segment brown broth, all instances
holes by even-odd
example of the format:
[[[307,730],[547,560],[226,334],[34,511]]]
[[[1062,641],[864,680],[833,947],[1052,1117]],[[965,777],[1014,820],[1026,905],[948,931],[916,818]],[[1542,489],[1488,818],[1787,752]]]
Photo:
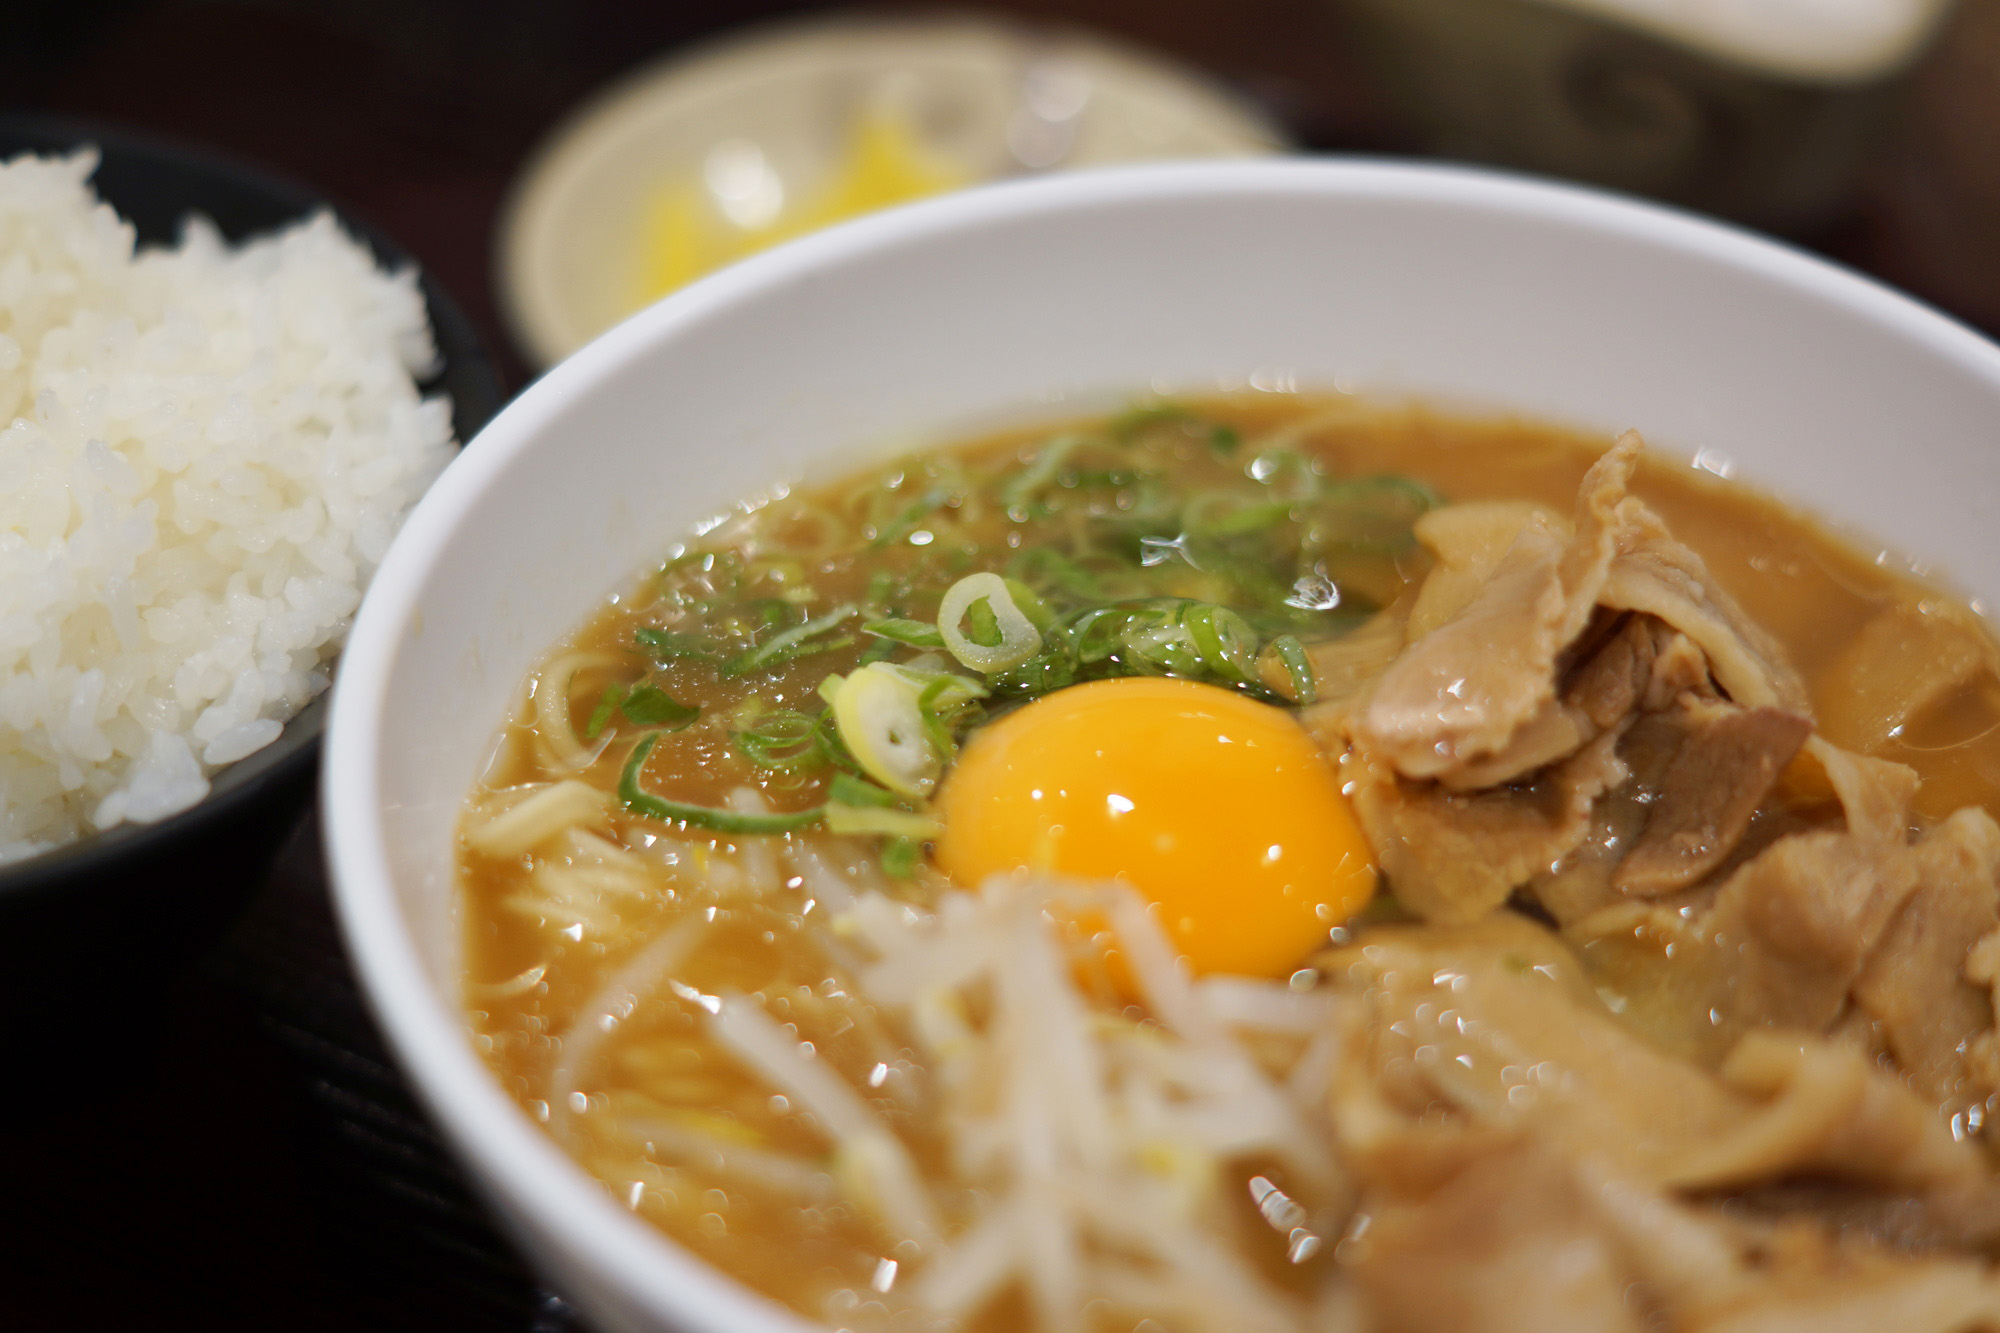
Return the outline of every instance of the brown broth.
[[[482,1051],[513,1097],[553,1130],[614,1196],[722,1270],[812,1316],[855,1328],[911,1327],[869,1283],[894,1244],[871,1219],[821,1185],[760,1186],[682,1153],[600,1131],[605,1107],[642,1108],[664,1135],[704,1134],[763,1151],[810,1158],[824,1149],[761,1083],[712,1048],[699,1032],[700,995],[752,992],[856,1086],[894,1086],[909,1058],[900,1038],[835,984],[825,956],[803,942],[811,900],[796,882],[736,880],[713,869],[756,859],[759,839],[680,830],[619,811],[596,828],[636,869],[603,871],[588,843],[497,859],[463,848],[468,1014]],[[1839,713],[1841,683],[1828,674],[1863,625],[1889,609],[1940,597],[1772,500],[1680,464],[1649,459],[1636,487],[1750,612],[1784,642],[1825,716]],[[704,536],[701,550],[730,549],[750,573],[748,595],[781,600],[809,582],[815,609],[865,597],[882,572],[938,587],[1034,543],[1034,532],[991,505],[921,514],[881,550],[829,550],[811,562],[768,556],[774,548],[810,548],[835,515],[845,527],[896,522],[957,468],[992,468],[1023,457],[1052,431],[1010,432],[938,453],[887,489],[876,474],[782,497]],[[1583,472],[1607,443],[1538,425],[1364,407],[1345,400],[1245,395],[1194,404],[1250,441],[1287,431],[1336,478],[1391,471],[1418,477],[1450,502],[1518,497],[1567,510]],[[760,789],[777,810],[817,802],[820,785],[758,770],[719,727],[753,688],[769,708],[798,707],[828,672],[850,670],[867,645],[858,642],[750,678],[718,680],[712,662],[669,666],[656,678],[676,699],[702,707],[705,721],[662,739],[647,770],[650,789],[676,799],[714,804],[742,785]],[[1879,750],[1921,772],[1927,819],[1969,803],[2000,811],[2000,715],[1990,670]],[[606,686],[641,674],[634,629],[683,626],[721,584],[699,558],[670,565],[598,611],[552,659],[580,654],[584,665],[562,686],[543,673],[532,689],[567,688],[574,718],[587,718]],[[648,997],[605,1044],[576,1113],[548,1101],[562,1033],[620,965],[677,923],[701,917],[709,930],[676,975],[688,990]],[[536,740],[531,702],[508,726],[475,804],[517,785],[573,775],[607,793],[616,787],[629,736],[571,775],[551,768]],[[1252,447],[1225,456],[1192,436],[1162,446],[1180,487],[1201,488],[1235,477]],[[1268,1277],[1303,1290],[1331,1258],[1293,1266],[1246,1203],[1234,1225]],[[597,873],[625,886],[597,893],[575,921],[529,905],[557,905],[544,883],[565,873]],[[921,1122],[882,1098],[875,1102],[920,1161],[935,1164],[943,1145]],[[968,1326],[976,1333],[1026,1327],[1026,1311],[1009,1298]],[[1355,576],[1367,582],[1420,579],[1422,563],[1405,557]],[[942,890],[942,879],[924,870],[898,890],[919,901]],[[833,857],[854,858],[854,842],[808,832]],[[935,614],[936,592],[908,600],[906,614]],[[1205,595],[1191,573],[1184,595]]]

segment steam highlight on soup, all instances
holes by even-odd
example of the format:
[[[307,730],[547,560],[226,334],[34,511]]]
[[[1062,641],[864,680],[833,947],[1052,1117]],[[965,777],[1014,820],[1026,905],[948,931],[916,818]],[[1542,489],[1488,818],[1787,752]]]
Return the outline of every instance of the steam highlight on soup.
[[[803,1314],[844,1330],[1268,1331],[2000,1329],[2000,1212],[1987,1125],[2000,1074],[1992,990],[2000,981],[2000,657],[1974,613],[1754,492],[1599,439],[1331,397],[1258,395],[1169,403],[932,450],[825,487],[780,490],[692,536],[541,664],[460,824],[469,1021],[478,1047],[517,1100],[623,1204],[723,1270]]]

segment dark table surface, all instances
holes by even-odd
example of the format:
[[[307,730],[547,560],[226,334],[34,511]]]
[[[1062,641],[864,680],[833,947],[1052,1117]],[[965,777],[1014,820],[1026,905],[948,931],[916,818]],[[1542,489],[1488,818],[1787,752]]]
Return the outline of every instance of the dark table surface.
[[[550,1329],[575,1326],[567,1306],[538,1286],[468,1193],[381,1050],[340,953],[327,902],[317,823],[304,819],[234,931],[125,1024],[102,1031],[79,1066],[20,1071],[0,1100],[0,1329]],[[295,176],[403,243],[467,309],[515,390],[529,377],[500,325],[490,281],[492,226],[511,177],[541,134],[607,78],[677,46],[746,23],[822,7],[749,0],[693,5],[644,0],[16,0],[1,7],[11,54],[0,109],[80,116],[194,141]],[[1900,122],[1878,147],[1851,206],[1793,239],[1895,283],[1989,332],[2000,332],[2000,0],[1965,0],[1934,52],[1912,73]],[[1328,0],[1010,0],[988,9],[1099,28],[1180,56],[1262,103],[1311,149],[1406,153],[1420,147],[1374,87]]]

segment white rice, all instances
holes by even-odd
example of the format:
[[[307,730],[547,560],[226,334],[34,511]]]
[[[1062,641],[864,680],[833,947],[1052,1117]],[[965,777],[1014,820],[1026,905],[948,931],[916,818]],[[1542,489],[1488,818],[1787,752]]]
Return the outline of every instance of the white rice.
[[[416,384],[437,358],[415,274],[379,272],[369,252],[324,215],[234,249],[204,219],[191,218],[179,248],[135,251],[133,231],[89,187],[94,152],[63,159],[20,158],[0,165],[0,457],[0,863],[26,857],[123,821],[154,822],[200,801],[215,770],[276,740],[282,723],[321,690],[366,583],[405,513],[452,454],[449,402],[420,396]]]

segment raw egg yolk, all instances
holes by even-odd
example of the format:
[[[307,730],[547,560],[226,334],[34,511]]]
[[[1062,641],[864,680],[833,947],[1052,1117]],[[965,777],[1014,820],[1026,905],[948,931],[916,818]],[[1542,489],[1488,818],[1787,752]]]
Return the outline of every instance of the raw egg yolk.
[[[1043,697],[975,733],[939,792],[941,867],[958,883],[974,887],[991,874],[1033,869],[1129,883],[1149,900],[1172,942],[1197,972],[1279,977],[1296,968],[1373,895],[1376,878],[1372,857],[1323,755],[1291,715],[1223,688],[1170,678],[1123,678],[1081,684]]]

